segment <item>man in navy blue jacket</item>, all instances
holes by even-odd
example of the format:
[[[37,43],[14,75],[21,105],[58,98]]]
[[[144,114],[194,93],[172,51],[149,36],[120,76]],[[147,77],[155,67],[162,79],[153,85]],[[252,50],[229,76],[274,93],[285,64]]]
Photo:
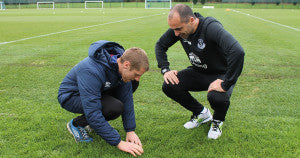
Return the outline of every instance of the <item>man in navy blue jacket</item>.
[[[80,116],[73,119],[67,124],[67,128],[74,137],[76,142],[89,142],[93,140],[87,133],[85,127],[89,126],[108,143],[111,145],[116,146],[121,150],[130,153],[136,157],[136,154],[141,155],[143,152],[142,144],[138,136],[134,133],[136,126],[132,93],[136,89],[140,78],[149,68],[149,64],[147,56],[143,49],[135,47],[128,49],[124,52],[124,48],[118,43],[102,40],[92,44],[89,49],[89,56],[73,67],[63,80],[59,88],[58,97],[58,101],[63,108],[71,112],[83,114]],[[122,141],[119,134],[107,121],[115,119],[121,115],[122,116],[123,125],[126,132],[126,141]]]

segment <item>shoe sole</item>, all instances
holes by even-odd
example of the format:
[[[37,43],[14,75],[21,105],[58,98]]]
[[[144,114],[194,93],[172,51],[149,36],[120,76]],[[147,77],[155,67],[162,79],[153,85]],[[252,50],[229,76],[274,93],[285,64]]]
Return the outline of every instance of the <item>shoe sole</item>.
[[[67,123],[67,128],[70,133],[74,138],[75,142],[78,143],[74,135],[73,134],[72,130],[71,130],[69,125],[70,123],[71,122]]]
[[[219,136],[215,138],[209,137],[208,138],[208,139],[213,140],[215,140],[219,138],[221,136]]]
[[[215,140],[219,138],[220,136],[221,138],[222,131],[221,134],[216,136],[217,137],[209,137],[208,135],[208,139],[212,139]]]

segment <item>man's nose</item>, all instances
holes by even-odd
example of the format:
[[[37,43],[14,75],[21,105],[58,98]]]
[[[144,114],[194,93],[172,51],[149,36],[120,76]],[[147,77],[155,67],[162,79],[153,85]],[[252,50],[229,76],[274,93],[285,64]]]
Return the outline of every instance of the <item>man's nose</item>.
[[[180,32],[175,30],[174,29],[175,36],[179,36]]]
[[[135,80],[138,81],[140,80],[140,76],[138,77],[136,77]]]

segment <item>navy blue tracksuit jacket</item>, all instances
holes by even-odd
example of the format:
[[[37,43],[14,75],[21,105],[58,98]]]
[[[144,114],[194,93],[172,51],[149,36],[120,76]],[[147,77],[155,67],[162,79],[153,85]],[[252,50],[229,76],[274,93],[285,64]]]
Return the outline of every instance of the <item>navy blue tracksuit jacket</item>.
[[[121,56],[124,52],[124,48],[117,43],[103,40],[101,40],[92,44],[89,49],[89,56],[73,67],[63,80],[60,86],[58,94],[58,100],[61,105],[66,101],[73,96],[80,96],[83,110],[89,124],[96,132],[99,135],[110,144],[115,146],[118,145],[121,140],[119,133],[114,129],[110,125],[105,119],[102,113],[101,97],[103,93],[112,89],[116,90],[114,98],[115,97],[121,101],[124,105],[124,111],[122,115],[123,125],[126,132],[134,131],[136,127],[132,91],[131,82],[127,83],[123,82],[118,70],[117,58]]]

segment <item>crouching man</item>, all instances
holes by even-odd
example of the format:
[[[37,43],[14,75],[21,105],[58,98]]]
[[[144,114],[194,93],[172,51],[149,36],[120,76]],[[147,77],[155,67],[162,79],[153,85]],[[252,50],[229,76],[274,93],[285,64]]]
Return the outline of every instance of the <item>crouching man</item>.
[[[63,80],[59,88],[58,96],[58,100],[62,108],[73,113],[83,114],[71,120],[67,125],[68,130],[74,137],[76,142],[91,142],[93,139],[88,134],[85,127],[89,126],[109,144],[117,147],[121,150],[129,153],[134,156],[143,154],[142,144],[135,132],[136,125],[132,93],[137,89],[140,78],[149,68],[149,64],[147,56],[143,49],[135,47],[128,49],[124,52],[124,48],[117,43],[103,40],[101,40],[92,44],[89,49],[89,56],[73,67]],[[108,122],[109,120],[113,120],[119,117],[121,114],[124,128],[127,133],[125,141],[122,141],[119,134]]]

